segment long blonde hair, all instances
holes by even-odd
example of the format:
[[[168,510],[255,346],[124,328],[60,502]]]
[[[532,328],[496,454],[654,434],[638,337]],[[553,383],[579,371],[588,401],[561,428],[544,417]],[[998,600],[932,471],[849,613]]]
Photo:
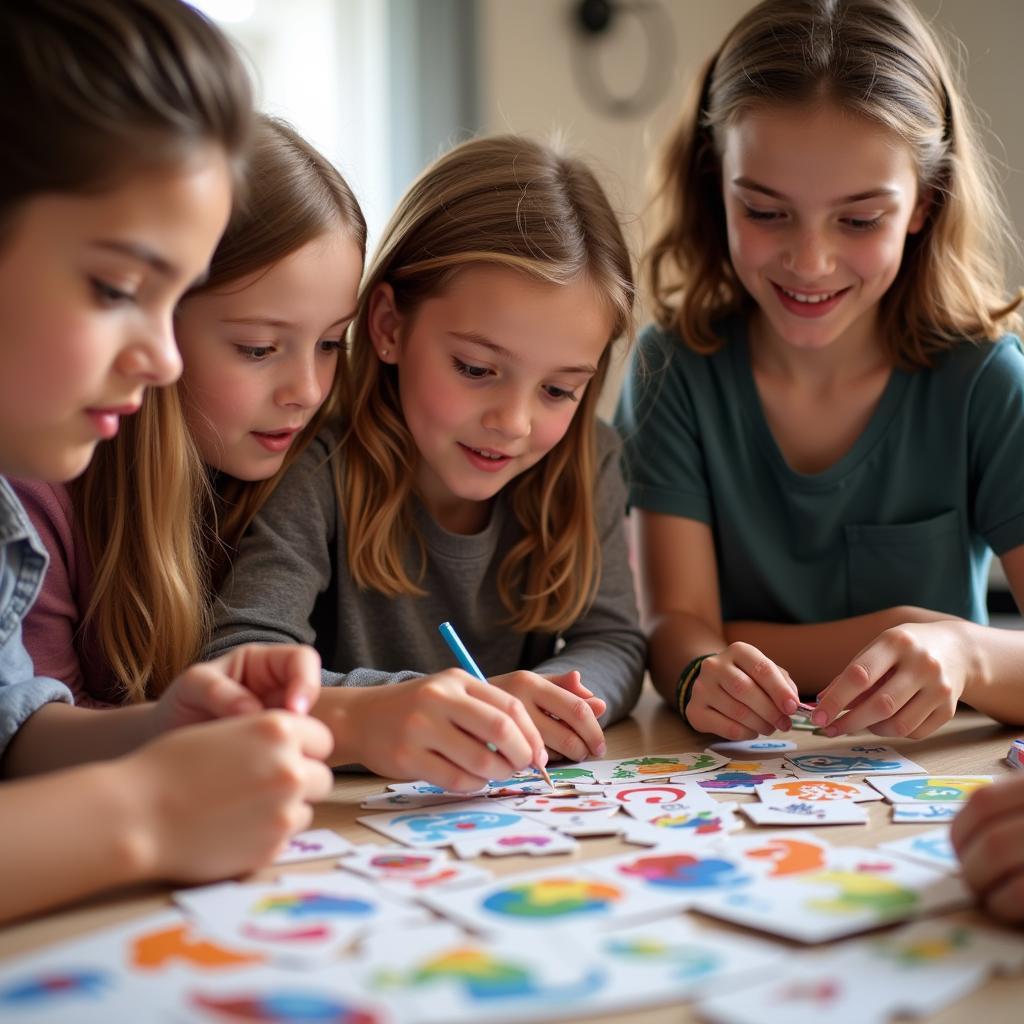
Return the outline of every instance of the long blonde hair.
[[[93,592],[81,627],[93,633],[125,699],[134,702],[157,696],[199,655],[209,634],[209,592],[245,528],[290,462],[300,453],[338,402],[337,381],[331,395],[295,442],[283,467],[269,481],[227,481],[215,501],[205,466],[187,426],[182,385],[148,391],[138,414],[125,420],[116,439],[100,447],[84,475],[70,485],[76,520],[81,524],[94,570]],[[365,223],[353,194],[338,171],[285,123],[260,115],[244,183],[243,198],[213,256],[207,280],[186,296],[220,289],[274,263],[340,224],[344,225],[361,249],[365,247]]]
[[[539,143],[514,136],[499,136],[466,142],[435,162],[410,187],[392,216],[364,283],[350,337],[350,395],[344,411],[346,430],[335,461],[337,494],[346,527],[349,570],[357,585],[389,595],[423,593],[407,571],[403,557],[411,536],[419,543],[422,569],[425,553],[412,516],[410,503],[419,456],[402,414],[395,368],[381,364],[373,347],[369,327],[370,304],[377,285],[390,284],[398,311],[407,315],[427,298],[440,294],[462,269],[484,265],[505,267],[541,281],[562,285],[584,278],[592,282],[607,303],[613,322],[609,342],[566,434],[550,453],[509,484],[511,507],[525,535],[505,556],[498,574],[499,593],[514,629],[559,631],[577,619],[592,598],[600,578],[600,552],[593,500],[597,472],[594,439],[595,409],[610,359],[611,341],[623,333],[631,336],[634,284],[630,257],[619,223],[593,173],[582,163]]]
[[[1021,322],[1015,312],[1021,297],[1007,301],[1004,258],[1015,246],[990,167],[948,59],[928,25],[907,0],[764,0],[741,18],[703,70],[680,119],[665,141],[656,177],[657,234],[644,262],[656,320],[664,327],[677,329],[688,346],[705,354],[721,347],[713,322],[751,303],[730,263],[721,178],[723,130],[757,107],[827,102],[887,128],[910,147],[915,159],[921,192],[930,199],[925,228],[908,237],[900,273],[881,301],[880,324],[891,360],[906,367],[927,367],[936,353],[965,339],[993,339]]]

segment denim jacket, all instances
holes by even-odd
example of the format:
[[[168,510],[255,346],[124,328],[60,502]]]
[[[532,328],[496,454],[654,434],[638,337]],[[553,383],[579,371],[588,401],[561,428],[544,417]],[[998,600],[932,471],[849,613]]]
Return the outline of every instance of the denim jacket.
[[[73,702],[67,687],[55,680],[35,675],[32,661],[22,643],[22,622],[39,593],[47,565],[47,555],[23,508],[4,478],[0,475],[0,756],[25,721],[41,707],[53,701]]]

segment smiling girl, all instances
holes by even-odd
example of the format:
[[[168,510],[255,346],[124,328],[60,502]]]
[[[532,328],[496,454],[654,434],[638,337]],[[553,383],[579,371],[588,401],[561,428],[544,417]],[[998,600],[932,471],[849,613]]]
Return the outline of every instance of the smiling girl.
[[[1024,357],[1015,336],[1017,300],[1008,302],[998,244],[1008,237],[984,160],[947,61],[928,26],[906,0],[765,0],[741,19],[709,62],[690,106],[667,144],[661,170],[662,226],[648,259],[657,325],[645,331],[620,406],[639,541],[643,600],[654,684],[695,728],[738,739],[787,727],[801,692],[821,694],[813,719],[830,736],[867,729],[882,735],[923,737],[950,718],[959,699],[1006,721],[1024,721],[1024,636],[986,627],[985,582],[994,549],[1018,597],[1024,590]]]
[[[611,721],[628,712],[639,693],[644,656],[622,526],[625,499],[614,432],[596,422],[594,410],[616,337],[630,330],[633,290],[629,257],[618,222],[588,168],[528,140],[502,136],[461,145],[425,171],[397,207],[363,287],[351,337],[350,388],[339,434],[320,437],[290,471],[252,524],[218,603],[214,653],[251,639],[280,641],[300,636],[318,644],[327,672],[319,711],[339,741],[336,758],[411,775],[431,773],[463,788],[499,777],[508,764],[486,749],[495,723],[468,721],[464,694],[505,707],[510,695],[519,698],[549,749],[576,759],[604,752],[599,716]],[[494,685],[475,684],[459,669],[437,676],[452,660],[436,626],[451,619]],[[353,714],[360,714],[360,729],[345,727]]]

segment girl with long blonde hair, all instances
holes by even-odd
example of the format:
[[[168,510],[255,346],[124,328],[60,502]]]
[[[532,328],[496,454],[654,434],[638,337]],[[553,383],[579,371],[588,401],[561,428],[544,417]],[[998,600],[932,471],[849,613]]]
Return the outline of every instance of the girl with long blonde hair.
[[[16,487],[51,555],[51,568],[39,599],[25,622],[25,642],[39,670],[68,684],[80,704],[97,707],[139,702],[159,696],[179,672],[198,657],[209,634],[209,592],[247,523],[289,464],[315,435],[332,404],[342,336],[353,313],[365,246],[365,223],[355,198],[339,172],[287,124],[261,115],[257,121],[241,199],[201,284],[187,292],[175,314],[175,332],[185,369],[178,386],[149,391],[138,414],[126,420],[116,438],[99,448],[84,475],[66,486],[25,480]]]
[[[329,687],[317,707],[339,742],[334,757],[409,776],[428,771],[464,788],[508,768],[483,745],[494,738],[480,703],[518,698],[551,750],[576,759],[604,752],[599,716],[610,722],[628,712],[639,694],[644,656],[622,526],[625,498],[614,431],[597,422],[595,409],[617,337],[630,334],[634,287],[629,256],[618,222],[595,178],[582,162],[525,139],[505,135],[460,145],[423,172],[397,206],[366,278],[350,336],[349,387],[337,432],[324,434],[293,467],[252,523],[217,604],[215,653],[247,640],[309,639],[320,650]],[[436,626],[451,619],[494,686],[474,684],[461,672],[433,676],[453,662]],[[363,709],[362,736],[343,727],[354,707]],[[427,717],[436,723],[435,738],[421,740],[418,726]]]
[[[831,737],[869,729],[879,735],[925,737],[950,718],[960,698],[995,717],[1024,722],[1024,636],[986,627],[986,573],[994,549],[1018,597],[1024,591],[1024,358],[1017,338],[1019,297],[1008,296],[1003,263],[1009,237],[997,194],[951,64],[931,29],[908,0],[765,0],[741,18],[709,61],[665,148],[658,170],[659,231],[646,260],[656,323],[643,334],[619,409],[638,530],[642,596],[654,683],[694,728],[737,739],[788,727],[801,693],[821,695],[811,720]]]

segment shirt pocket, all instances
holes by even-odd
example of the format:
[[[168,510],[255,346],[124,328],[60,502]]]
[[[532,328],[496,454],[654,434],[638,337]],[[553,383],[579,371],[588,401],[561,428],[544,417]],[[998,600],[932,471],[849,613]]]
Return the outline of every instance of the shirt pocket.
[[[848,525],[844,527],[847,557],[848,583],[848,605],[852,616],[901,605],[912,605],[953,614],[963,614],[970,597],[970,567],[958,509],[949,509],[928,519],[910,523],[890,525]]]

